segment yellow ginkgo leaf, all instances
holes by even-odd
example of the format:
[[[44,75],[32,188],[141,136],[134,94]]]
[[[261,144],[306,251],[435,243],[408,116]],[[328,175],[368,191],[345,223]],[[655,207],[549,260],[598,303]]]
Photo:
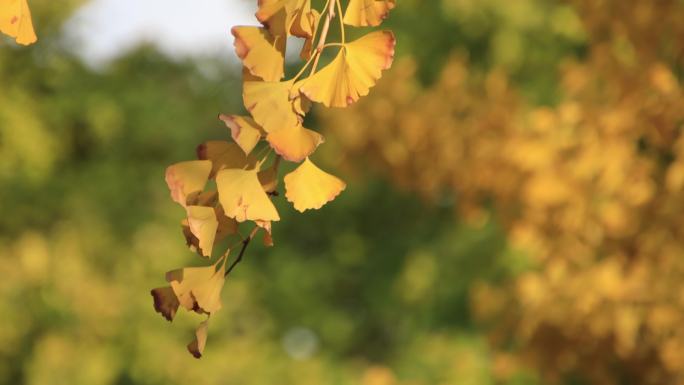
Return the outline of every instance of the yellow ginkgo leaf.
[[[370,26],[378,26],[386,18],[389,13],[395,6],[395,0],[350,0],[343,19],[344,23],[349,25],[361,27]]]
[[[294,20],[302,13],[310,10],[310,0],[261,0],[257,3],[259,7],[255,15],[259,22],[268,25],[270,20],[276,17],[282,17],[287,30],[289,30]]]
[[[179,306],[179,302],[173,290],[170,286],[162,287],[151,290],[151,294],[154,300],[154,306],[155,310],[159,313],[166,319],[170,322],[174,319],[176,313]]]
[[[192,267],[171,271],[167,273],[167,280],[170,284],[179,302],[186,310],[201,313],[212,314],[221,309],[220,293],[225,281],[225,264],[222,264],[218,270],[215,265],[203,267]]]
[[[221,206],[219,206],[214,208],[216,218],[218,222],[218,226],[214,238],[212,246],[229,236],[233,234],[237,234],[238,224],[233,218],[229,218],[225,215]],[[205,255],[202,248],[200,246],[200,240],[191,230],[188,218],[184,218],[181,222],[181,228],[187,244],[191,251],[196,252],[203,256]]]
[[[266,28],[251,26],[239,26],[232,28],[231,32],[235,38],[234,45],[237,56],[242,60],[244,67],[248,69],[252,74],[261,78],[266,81],[278,81],[284,77],[284,60],[286,39],[283,37],[274,37]]]
[[[201,358],[205,347],[208,333],[208,319],[200,323],[197,328],[195,334],[195,339],[188,344],[187,347],[188,351],[197,359]]]
[[[334,60],[314,75],[301,81],[295,86],[312,101],[321,103],[328,107],[345,107],[357,101],[360,97],[368,94],[370,89],[382,75],[382,71],[388,69],[393,62],[395,41],[393,33],[389,31],[379,31],[370,33],[355,41],[344,45]]]
[[[319,145],[324,142],[323,136],[316,132],[303,127],[300,124],[291,128],[284,129],[268,134],[267,140],[276,153],[280,155],[286,160],[294,162],[300,162],[314,152]]]
[[[227,216],[241,222],[246,220],[277,221],[280,219],[275,207],[264,190],[257,176],[257,170],[226,169],[221,171],[217,174],[216,181],[219,194],[219,200]]]
[[[210,258],[219,224],[214,207],[196,206],[189,206],[186,208],[188,225],[191,232],[198,240],[198,244],[201,255]]]
[[[27,45],[34,43],[37,39],[33,26],[30,10],[28,6],[27,0],[0,0],[0,31],[14,38],[18,44]]]
[[[267,133],[274,132],[280,129],[292,127],[299,123],[299,118],[294,109],[290,96],[290,91],[294,84],[292,81],[280,82],[246,81],[244,84],[243,95],[244,105],[251,114],[254,119]]]
[[[205,160],[191,161],[181,162],[168,167],[166,170],[165,179],[171,194],[173,200],[185,207],[187,204],[187,198],[192,194],[201,192],[206,184],[212,169],[212,162]]]
[[[308,158],[296,169],[284,177],[287,200],[293,203],[296,210],[303,212],[308,209],[318,209],[327,203],[333,200],[346,188],[346,184],[338,178],[323,171],[315,165]]]
[[[231,135],[233,139],[247,155],[253,150],[264,133],[263,129],[250,117],[220,114],[219,117],[231,131]]]
[[[225,141],[208,141],[196,147],[197,157],[202,160],[209,160],[212,166],[211,171],[210,178],[214,178],[219,170],[230,168],[252,168],[256,163],[255,159],[246,155],[242,148],[238,144]]]

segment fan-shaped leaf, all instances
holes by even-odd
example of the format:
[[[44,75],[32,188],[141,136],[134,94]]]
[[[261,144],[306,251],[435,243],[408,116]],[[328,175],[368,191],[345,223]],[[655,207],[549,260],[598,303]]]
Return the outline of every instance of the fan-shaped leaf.
[[[212,167],[212,162],[205,160],[191,161],[181,162],[168,167],[166,170],[165,179],[168,186],[173,200],[185,207],[187,204],[187,199],[190,194],[201,192],[204,188],[209,177]]]
[[[188,225],[191,232],[199,241],[199,248],[201,255],[210,258],[219,224],[214,207],[196,206],[189,206],[186,208],[187,212]]]
[[[314,152],[319,145],[324,142],[323,136],[316,132],[303,127],[300,124],[291,128],[284,129],[268,134],[267,140],[273,149],[286,160],[294,162],[300,162]]]
[[[307,158],[300,166],[284,178],[287,199],[294,204],[295,209],[302,212],[308,209],[318,209],[327,203],[333,200],[346,188],[346,184],[338,178],[323,171],[316,166]]]
[[[290,96],[290,91],[293,86],[293,81],[281,82],[246,81],[244,84],[243,95],[244,104],[254,119],[267,133],[274,132],[280,129],[292,127],[298,124],[299,119],[294,110]]]
[[[261,78],[266,81],[278,81],[284,77],[284,60],[286,39],[282,37],[273,37],[270,32],[264,28],[251,26],[239,26],[232,28],[231,32],[235,38],[234,45],[237,56],[242,60],[244,67],[248,69],[252,74]]]
[[[224,169],[217,174],[216,180],[219,193],[219,199],[226,215],[231,218],[235,218],[239,222],[243,222],[246,220],[278,221],[280,218],[273,204],[264,190],[258,179],[256,170]]]
[[[207,141],[197,147],[197,155],[199,159],[211,161],[212,167],[210,178],[215,178],[219,170],[230,168],[251,168],[255,166],[256,160],[251,157],[247,156],[238,144],[225,141]]]
[[[34,30],[30,10],[28,6],[27,0],[0,0],[0,31],[14,38],[17,44],[28,45],[38,41]]]
[[[250,117],[220,114],[219,117],[231,131],[231,135],[233,139],[243,151],[247,155],[253,150],[264,133],[263,129]]]
[[[378,26],[386,18],[389,13],[395,6],[395,0],[349,0],[349,3],[345,13],[343,21],[346,24],[359,27],[372,26]]]

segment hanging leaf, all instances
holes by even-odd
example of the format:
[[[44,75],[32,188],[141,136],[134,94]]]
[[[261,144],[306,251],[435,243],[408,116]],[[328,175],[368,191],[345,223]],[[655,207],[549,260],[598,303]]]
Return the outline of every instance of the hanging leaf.
[[[211,255],[218,227],[218,222],[214,207],[194,206],[189,206],[186,208],[187,212],[187,220],[189,228],[192,234],[198,239],[198,243],[200,254],[206,257],[211,257]]]
[[[281,82],[245,81],[243,92],[244,105],[251,114],[255,121],[268,133],[276,131],[280,129],[292,127],[299,123],[299,119],[293,108],[290,96],[290,90],[293,86],[293,81]]]
[[[279,17],[283,19],[281,22],[285,27],[286,30],[289,34],[293,22],[303,14],[310,12],[310,0],[259,0],[259,8],[255,15],[258,21],[271,27],[271,22]]]
[[[221,204],[227,216],[231,218],[235,218],[238,222],[243,222],[246,220],[278,221],[280,219],[275,207],[262,187],[257,176],[257,170],[226,169],[219,172],[216,179]]]
[[[268,134],[267,140],[276,153],[280,155],[286,160],[294,162],[300,162],[314,152],[319,145],[324,142],[323,136],[316,132],[303,127],[300,124],[291,128],[284,129]]]
[[[209,177],[212,167],[212,162],[205,160],[191,161],[181,162],[168,167],[166,170],[165,179],[171,194],[173,200],[185,207],[187,204],[187,199],[190,194],[201,192],[204,188]]]
[[[388,15],[390,10],[392,10],[395,6],[395,0],[350,0],[343,19],[344,23],[353,26],[361,27],[370,26],[378,26]]]
[[[163,316],[167,321],[172,322],[174,318],[180,303],[173,290],[170,286],[162,287],[151,290],[151,294],[153,297],[155,310]]]
[[[395,38],[391,31],[379,31],[370,33],[355,41],[344,45],[332,62],[309,78],[302,80],[299,85],[301,92],[313,101],[321,103],[328,107],[346,107],[369,93],[369,89],[373,87],[382,74],[383,70],[390,68],[394,55]]]
[[[302,212],[308,209],[318,209],[327,203],[333,200],[346,188],[346,184],[338,178],[323,171],[315,165],[308,158],[296,169],[284,177],[287,200],[294,204],[295,209]]]
[[[231,131],[231,135],[233,139],[247,156],[251,152],[265,133],[261,127],[250,117],[220,114],[219,117]]]
[[[23,45],[28,45],[38,41],[33,26],[30,10],[28,6],[27,0],[0,0],[0,31],[15,39],[16,43]]]
[[[195,334],[195,339],[188,344],[187,347],[188,351],[197,359],[201,358],[205,347],[208,333],[208,319],[200,323],[197,328]]]
[[[225,281],[225,264],[222,264],[218,270],[215,265],[203,267],[192,267],[171,271],[167,273],[167,280],[170,284],[179,302],[186,310],[201,313],[212,314],[221,309],[220,293]]]
[[[240,146],[235,143],[224,141],[207,141],[197,147],[197,155],[199,159],[211,161],[212,168],[210,176],[213,179],[220,170],[230,168],[252,168],[256,165],[256,160],[247,156]]]
[[[277,36],[275,38],[269,31],[262,27],[246,26],[239,26],[231,28],[231,32],[235,38],[234,45],[237,56],[242,60],[244,67],[248,69],[252,74],[261,78],[266,81],[278,81],[284,77],[284,60],[286,44],[286,38]]]

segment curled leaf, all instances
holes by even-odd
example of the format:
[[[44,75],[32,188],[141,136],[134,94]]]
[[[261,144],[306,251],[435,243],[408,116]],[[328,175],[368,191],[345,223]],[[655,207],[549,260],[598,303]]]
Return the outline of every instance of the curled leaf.
[[[293,127],[281,130],[268,134],[267,140],[276,153],[280,155],[286,160],[294,162],[300,162],[314,152],[319,145],[324,142],[323,136],[316,132],[298,125]]]
[[[276,131],[280,129],[292,127],[299,123],[299,119],[294,110],[290,97],[290,91],[294,83],[291,81],[281,82],[244,81],[243,96],[244,105],[258,124],[268,133]]]
[[[344,16],[343,21],[346,24],[359,27],[372,26],[379,26],[389,13],[395,6],[395,0],[350,0]]]
[[[223,265],[217,270],[215,265],[203,267],[190,267],[172,271],[167,273],[167,278],[179,302],[186,310],[200,313],[213,314],[221,308],[220,294],[225,280],[224,276],[225,270],[225,265]]]
[[[219,172],[216,179],[219,195],[219,199],[226,215],[231,218],[235,218],[239,222],[244,222],[245,220],[278,221],[280,218],[273,204],[264,190],[258,178],[256,170],[226,169]]]
[[[295,209],[302,212],[308,209],[318,209],[327,203],[333,200],[346,188],[346,184],[338,178],[323,171],[315,165],[308,158],[296,169],[284,177],[287,200],[294,204]]]
[[[231,135],[233,139],[247,156],[252,151],[259,141],[264,133],[262,128],[250,117],[220,114],[219,117],[231,131]]]
[[[199,252],[206,257],[211,257],[213,247],[219,224],[214,207],[196,206],[189,206],[186,208],[187,214],[187,220],[190,231],[198,240]]]
[[[33,26],[30,10],[28,6],[27,0],[0,0],[0,31],[15,39],[16,43],[23,45],[28,45],[37,41],[37,39]]]
[[[248,69],[252,74],[261,78],[266,81],[278,81],[284,77],[284,60],[286,39],[272,36],[270,32],[264,28],[251,26],[239,26],[231,28],[231,32],[235,38],[234,45],[237,56],[242,60],[244,67]]]
[[[188,344],[187,347],[188,351],[197,359],[201,358],[205,347],[208,333],[208,320],[207,320],[200,323],[197,328],[195,334],[195,339]]]
[[[381,76],[383,70],[389,69],[393,61],[395,41],[393,33],[389,31],[376,31],[368,34],[354,41],[343,46],[334,60],[318,72],[309,78],[301,81],[300,89],[310,100],[321,103],[328,107],[345,107],[357,101],[361,96],[365,96]]]
[[[205,160],[200,160],[196,161],[191,161],[181,162],[170,166],[166,169],[165,178],[173,200],[185,207],[187,203],[188,196],[199,193],[203,190],[209,177],[212,167],[212,162]]]
[[[159,313],[166,319],[170,322],[174,319],[175,315],[180,304],[172,288],[167,286],[168,287],[162,287],[151,290],[151,294],[153,297],[155,310]]]
[[[197,147],[197,155],[199,159],[211,161],[211,172],[210,177],[215,178],[217,173],[222,169],[233,168],[255,167],[255,160],[247,156],[240,146],[235,143],[224,141],[207,141]]]

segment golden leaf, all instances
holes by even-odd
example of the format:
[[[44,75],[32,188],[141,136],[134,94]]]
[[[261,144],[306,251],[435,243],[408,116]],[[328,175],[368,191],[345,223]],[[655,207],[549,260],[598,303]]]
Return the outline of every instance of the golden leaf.
[[[346,24],[359,27],[372,26],[378,26],[386,18],[389,13],[395,6],[395,0],[349,0],[349,3],[345,13],[343,21]]]
[[[303,14],[310,12],[310,0],[259,0],[259,8],[255,15],[259,22],[270,27],[271,29],[273,19],[283,19],[275,22],[282,24],[289,35],[292,24]]]
[[[185,207],[187,204],[187,199],[190,194],[201,192],[204,188],[209,177],[212,167],[212,162],[205,160],[191,161],[181,162],[168,167],[166,170],[165,179],[171,194],[173,200]]]
[[[232,168],[253,168],[256,162],[254,158],[248,157],[238,144],[225,141],[207,141],[197,147],[197,155],[199,159],[211,161],[212,167],[210,178],[215,178],[218,172],[223,169]]]
[[[30,10],[28,6],[27,0],[0,0],[0,31],[14,38],[17,44],[28,45],[38,41],[34,30]]]
[[[212,246],[228,236],[237,233],[238,228],[238,224],[234,219],[226,217],[221,206],[213,208],[218,222],[217,228]],[[188,218],[184,218],[181,222],[182,231],[186,241],[186,243],[190,250],[204,256],[203,250],[200,246],[200,240],[191,230]]]
[[[264,190],[258,179],[256,170],[226,169],[219,172],[216,179],[221,204],[227,216],[231,218],[235,218],[238,222],[243,222],[246,220],[278,221],[280,219],[275,207]]]
[[[391,31],[378,31],[370,33],[355,41],[344,45],[340,50],[337,56],[332,62],[309,78],[301,80],[299,90],[312,101],[321,103],[328,107],[346,107],[369,93],[369,89],[374,86],[376,82],[382,75],[382,71],[390,68],[394,55],[395,38]]]
[[[323,171],[316,166],[307,158],[300,166],[284,178],[287,199],[294,204],[295,209],[302,212],[308,209],[319,209],[325,204],[333,200],[346,188],[346,184],[338,178]]]
[[[268,133],[281,129],[295,126],[299,123],[299,119],[293,107],[290,97],[290,90],[293,86],[293,81],[281,82],[244,81],[243,95],[244,105],[251,114],[255,121]]]
[[[231,131],[231,135],[233,139],[243,151],[247,155],[253,150],[264,133],[262,128],[250,117],[220,114],[219,117]]]
[[[202,356],[206,343],[208,331],[208,319],[200,323],[197,328],[195,334],[195,339],[188,344],[187,347],[188,351],[196,358],[198,359]]]
[[[266,81],[278,81],[284,77],[284,61],[286,38],[278,36],[274,37],[269,31],[262,27],[246,26],[232,27],[231,32],[235,38],[234,45],[237,56],[242,60],[244,67],[248,69],[252,74],[261,78]]]
[[[168,286],[166,287],[162,287],[151,290],[151,294],[154,300],[154,306],[155,310],[159,313],[166,319],[170,322],[174,319],[175,315],[180,304],[172,288]]]
[[[286,160],[294,162],[300,162],[314,152],[319,145],[324,142],[324,138],[321,134],[303,127],[300,124],[291,128],[284,129],[268,134],[267,140],[276,153],[280,155]]]
[[[197,206],[189,206],[186,208],[187,214],[187,220],[189,228],[192,234],[198,239],[198,243],[200,254],[206,257],[211,257],[214,243],[219,224],[213,207]]]
[[[203,267],[192,267],[171,271],[167,273],[167,280],[170,284],[179,302],[186,310],[201,313],[213,314],[221,308],[220,294],[225,280],[225,264],[222,264],[218,271],[215,265]]]

